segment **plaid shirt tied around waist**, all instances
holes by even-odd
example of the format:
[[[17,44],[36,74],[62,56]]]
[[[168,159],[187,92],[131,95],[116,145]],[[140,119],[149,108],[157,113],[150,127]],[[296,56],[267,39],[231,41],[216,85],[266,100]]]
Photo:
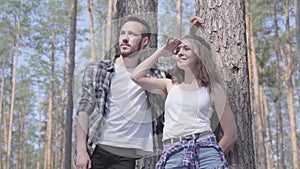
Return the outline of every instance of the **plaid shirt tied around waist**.
[[[206,138],[202,140],[193,139],[189,140],[185,140],[176,143],[163,152],[163,154],[160,159],[157,163],[156,165],[156,169],[164,169],[167,161],[171,155],[176,153],[185,148],[186,148],[185,156],[184,157],[183,162],[183,166],[188,168],[191,169],[199,169],[200,164],[198,162],[198,157],[197,148],[202,147],[212,147],[216,149],[220,155],[223,163],[224,169],[228,169],[229,167],[226,159],[223,152],[219,146],[217,142],[216,138],[214,134],[210,134],[209,137]]]

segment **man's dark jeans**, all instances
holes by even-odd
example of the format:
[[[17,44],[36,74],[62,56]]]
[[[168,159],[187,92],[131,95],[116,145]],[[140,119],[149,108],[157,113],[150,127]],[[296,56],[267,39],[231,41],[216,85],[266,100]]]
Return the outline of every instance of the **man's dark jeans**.
[[[97,146],[93,154],[91,159],[92,163],[92,169],[134,169],[135,167],[135,160],[137,159],[125,157],[117,155],[107,151],[102,148],[98,146]]]

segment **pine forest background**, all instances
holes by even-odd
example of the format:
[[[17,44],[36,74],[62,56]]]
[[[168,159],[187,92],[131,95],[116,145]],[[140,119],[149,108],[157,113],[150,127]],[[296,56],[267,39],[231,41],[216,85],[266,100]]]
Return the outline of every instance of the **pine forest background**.
[[[179,37],[189,32],[189,17],[196,15],[201,16],[206,19],[212,16],[210,11],[224,12],[224,15],[217,15],[221,19],[211,23],[212,27],[207,30],[207,34],[213,35],[220,30],[215,28],[219,26],[219,21],[233,13],[238,13],[243,24],[239,30],[243,35],[238,45],[245,43],[245,54],[240,56],[242,62],[246,62],[246,83],[241,84],[249,95],[249,102],[242,103],[246,109],[245,116],[239,115],[235,112],[237,118],[244,118],[244,123],[237,119],[237,125],[242,126],[247,123],[250,134],[239,130],[239,138],[238,142],[229,158],[233,168],[299,169],[300,133],[300,69],[300,13],[299,0],[243,0],[239,1],[231,0],[141,0],[137,1],[129,0],[122,1],[114,0],[88,0],[84,1],[70,0],[0,0],[0,80],[0,169],[51,169],[74,168],[72,157],[75,147],[75,134],[74,130],[76,126],[75,115],[80,94],[81,80],[85,66],[92,61],[107,59],[106,53],[112,48],[117,38],[116,17],[120,12],[116,4],[123,4],[126,9],[135,2],[142,7],[147,3],[153,3],[155,8],[151,11],[157,14],[157,41],[152,47],[160,47],[164,42],[167,36]],[[172,63],[171,59],[160,60],[160,68],[168,70]],[[249,152],[245,157],[237,155],[242,153],[244,146],[250,146]],[[227,8],[223,11],[218,11],[221,7],[236,5],[241,8]],[[245,136],[251,144],[243,144],[240,136]],[[242,69],[237,66],[233,66],[233,74]],[[217,41],[209,41],[213,44]]]

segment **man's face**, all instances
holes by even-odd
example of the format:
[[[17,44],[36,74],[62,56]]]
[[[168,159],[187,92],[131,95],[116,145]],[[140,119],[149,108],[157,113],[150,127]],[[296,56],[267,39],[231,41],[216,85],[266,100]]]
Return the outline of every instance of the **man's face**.
[[[142,46],[142,31],[143,25],[137,22],[131,21],[127,22],[122,26],[120,33],[119,42],[119,43],[121,54],[124,57],[130,56],[132,54],[138,51],[145,46]]]

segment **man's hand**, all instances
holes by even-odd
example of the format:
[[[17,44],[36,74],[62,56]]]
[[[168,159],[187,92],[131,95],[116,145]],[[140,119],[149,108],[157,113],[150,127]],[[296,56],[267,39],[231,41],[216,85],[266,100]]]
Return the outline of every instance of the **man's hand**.
[[[93,168],[91,166],[91,161],[89,156],[87,152],[88,151],[77,151],[76,167],[76,169],[89,169]]]

